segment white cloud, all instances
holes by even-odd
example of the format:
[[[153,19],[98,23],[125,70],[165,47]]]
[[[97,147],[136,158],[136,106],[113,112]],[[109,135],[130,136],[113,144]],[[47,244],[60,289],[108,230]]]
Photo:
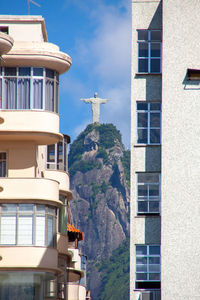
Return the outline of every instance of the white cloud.
[[[122,133],[124,142],[128,147],[130,143],[130,84],[131,64],[130,60],[131,54],[131,16],[130,12],[131,6],[128,0],[119,1],[114,5],[106,5],[97,0],[87,0],[82,7],[79,0],[73,0],[84,12],[88,14],[89,21],[92,22],[95,29],[94,33],[90,39],[82,37],[76,39],[75,53],[72,58],[85,76],[81,76],[75,80],[67,76],[64,80],[64,85],[63,89],[70,90],[70,94],[75,96],[78,101],[81,98],[93,96],[94,92],[98,92],[99,97],[113,100],[101,107],[101,122],[110,123],[114,123]],[[84,122],[85,126],[81,125],[74,130],[77,132],[85,128],[86,122]]]

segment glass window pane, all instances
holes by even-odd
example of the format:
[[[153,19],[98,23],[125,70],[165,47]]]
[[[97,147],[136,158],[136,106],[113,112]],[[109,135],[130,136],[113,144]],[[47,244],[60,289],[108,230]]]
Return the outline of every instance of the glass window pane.
[[[5,67],[4,70],[4,75],[7,76],[16,76],[16,68],[14,67]]]
[[[160,65],[160,59],[151,59],[151,61],[150,66],[151,64],[150,68],[150,72],[153,73],[160,73],[161,72]]]
[[[136,280],[147,280],[147,274],[145,273],[136,273]]]
[[[155,31],[157,30],[152,30],[151,33],[151,41],[161,41],[162,39],[162,32],[159,30]]]
[[[6,153],[4,152],[0,152],[0,177],[6,177],[7,173],[6,160]]]
[[[59,86],[57,82],[56,85],[56,92],[55,107],[55,112],[58,113],[58,109],[59,105],[58,106],[59,100],[58,101],[59,97]]]
[[[0,160],[5,160],[6,158],[6,152],[0,152]]]
[[[20,215],[18,219],[18,244],[21,245],[32,245],[33,243],[33,237],[32,239],[33,231],[33,220],[32,215],[30,216]]]
[[[148,202],[146,201],[138,201],[138,211],[139,213],[143,213],[148,212]]]
[[[54,77],[54,70],[48,69],[46,69],[46,77],[51,78],[53,79]]]
[[[19,212],[33,212],[33,204],[19,204]]]
[[[1,205],[2,209],[2,213],[12,212],[16,212],[17,208],[16,204],[3,204]]]
[[[37,214],[45,214],[45,205],[36,205]]]
[[[136,257],[136,264],[147,264],[147,257]]]
[[[148,57],[148,43],[139,43],[138,45],[139,57]]]
[[[136,272],[147,272],[147,265],[136,265]],[[151,270],[154,271],[156,270]]]
[[[138,136],[137,143],[147,144],[148,140],[147,139],[147,129],[138,129]]]
[[[55,145],[49,145],[47,149],[47,161],[50,162],[55,162]]]
[[[145,246],[141,246],[143,245],[139,246],[140,245],[137,246],[136,247],[136,255],[146,255],[147,253],[147,247]]]
[[[141,183],[152,183],[156,182],[155,183],[159,182],[159,174],[157,173],[138,173],[138,182]]]
[[[148,110],[148,103],[142,102],[137,102],[137,110]]]
[[[160,129],[151,129],[150,132],[150,143],[153,144],[160,144]]]
[[[152,185],[149,185],[149,195],[152,196],[159,196],[159,185],[154,185],[156,184]]]
[[[160,246],[149,246],[149,254],[152,255],[160,255]]]
[[[160,211],[160,205],[159,201],[154,202],[156,201],[150,201],[149,204],[149,212],[155,213],[159,213]]]
[[[160,127],[160,113],[150,113],[150,127]]]
[[[30,69],[31,71],[30,67],[19,67],[19,76],[30,76]]]
[[[46,80],[45,89],[45,110],[52,111],[53,113],[54,109],[54,81],[46,79],[48,80]]]
[[[149,273],[149,280],[154,281],[160,281],[160,273]]]
[[[42,109],[43,107],[43,80],[41,79],[34,79],[33,82],[33,108],[36,109]]]
[[[147,127],[148,125],[148,113],[144,112],[143,114],[143,112],[139,112],[137,118],[138,116],[137,121],[137,126],[140,127]]]
[[[48,226],[47,230],[48,230],[47,242],[48,246],[53,246],[53,218],[52,216],[48,216]]]
[[[35,233],[35,244],[38,246],[44,246],[45,244],[45,216],[36,216]]]
[[[17,97],[17,108],[20,109],[30,109],[30,79],[25,78],[22,78],[18,79]]]
[[[43,76],[43,68],[33,68],[33,76]]]
[[[3,85],[4,86],[3,93],[3,109],[17,109],[17,90],[17,79],[15,78],[4,78]]]
[[[1,218],[1,244],[9,245],[13,245],[16,244],[16,215],[2,215]]]
[[[148,189],[147,185],[138,185],[138,196],[147,196],[148,194]]]
[[[159,43],[151,43],[151,49],[150,53],[151,57],[160,57],[161,55],[161,44]]]
[[[144,73],[148,73],[148,59],[139,59],[138,72]]]
[[[160,270],[160,265],[158,264],[153,264],[151,265],[150,263],[149,268],[149,272],[158,272],[159,274]]]
[[[154,103],[150,103],[150,110],[155,110],[160,111],[161,109],[161,103],[156,102]]]
[[[48,214],[56,215],[55,214],[55,208],[51,207],[48,207]]]
[[[138,30],[138,40],[148,40],[148,30]]]
[[[149,257],[149,264],[160,264],[160,257]]]

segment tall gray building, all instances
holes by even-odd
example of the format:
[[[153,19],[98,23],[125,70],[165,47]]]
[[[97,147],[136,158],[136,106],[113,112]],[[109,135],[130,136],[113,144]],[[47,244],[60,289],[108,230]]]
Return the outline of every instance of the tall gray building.
[[[200,120],[199,116],[200,106],[200,27],[198,23],[200,12],[200,0],[195,0],[133,0],[132,5],[132,115],[131,149],[132,153],[131,166],[131,211],[130,300],[187,300],[200,300],[200,240],[199,236],[200,228],[200,149]]]

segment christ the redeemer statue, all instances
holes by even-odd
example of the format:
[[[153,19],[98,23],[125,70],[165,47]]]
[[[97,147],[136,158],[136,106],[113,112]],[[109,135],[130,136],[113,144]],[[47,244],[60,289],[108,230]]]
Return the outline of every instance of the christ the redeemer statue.
[[[100,104],[104,104],[108,102],[109,101],[108,99],[104,99],[98,98],[98,94],[96,93],[95,93],[93,98],[83,99],[79,99],[81,100],[85,102],[85,103],[89,103],[92,104],[93,121],[93,123],[99,123],[100,109]]]

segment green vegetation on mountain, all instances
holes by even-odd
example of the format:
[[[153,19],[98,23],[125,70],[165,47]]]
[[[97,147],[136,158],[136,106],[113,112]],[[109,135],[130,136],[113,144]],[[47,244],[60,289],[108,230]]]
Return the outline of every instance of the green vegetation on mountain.
[[[99,300],[114,300],[118,299],[123,300],[129,300],[129,239],[127,239],[115,250],[114,250],[111,256],[108,260],[105,260],[100,264],[99,269],[102,275],[102,284],[99,295]]]
[[[124,169],[125,174],[125,178],[129,187],[130,187],[130,150],[125,150],[123,154],[124,154],[121,160],[122,160],[122,162]]]
[[[120,133],[113,124],[101,124],[95,123],[93,124],[89,124],[86,128],[76,139],[73,143],[70,148],[69,159],[69,168],[71,168],[72,164],[75,162],[80,161],[85,150],[84,140],[87,135],[95,129],[95,131],[99,133],[100,136],[99,145],[98,157],[102,157],[105,161],[108,158],[107,153],[105,149],[113,148],[117,140],[121,143],[122,143],[121,135]]]
[[[80,245],[82,252],[88,256],[88,268],[87,281],[88,287],[91,291],[92,300],[128,300],[129,288],[129,247],[127,238],[129,235],[129,202],[130,196],[129,189],[130,177],[129,173],[130,169],[130,151],[125,149],[122,143],[122,138],[120,133],[113,124],[95,124],[88,125],[72,144],[70,148],[69,161],[70,184],[74,199],[70,204],[74,222],[80,230],[85,233],[83,242]]]
[[[81,171],[82,173],[86,173],[86,172],[91,170],[95,168],[95,167],[97,168],[101,168],[101,164],[94,161],[86,161],[80,160],[82,161],[78,161],[73,164],[73,168],[70,168],[70,175],[73,176],[77,171]]]

